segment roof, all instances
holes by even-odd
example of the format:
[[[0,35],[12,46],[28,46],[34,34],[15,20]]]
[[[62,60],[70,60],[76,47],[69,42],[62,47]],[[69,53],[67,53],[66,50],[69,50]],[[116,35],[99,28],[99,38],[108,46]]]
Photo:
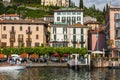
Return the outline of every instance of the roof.
[[[83,9],[75,8],[60,8],[62,9],[54,10],[54,12],[63,12],[61,11],[65,12],[76,11],[78,11],[83,12],[84,10]]]
[[[120,6],[110,6],[110,9],[120,9]]]
[[[94,30],[90,30],[91,33],[103,32],[104,32],[105,27],[104,29],[104,27],[99,27],[99,28]]]
[[[68,27],[74,28],[72,27],[77,28],[90,28],[88,26],[80,24],[73,24]]]
[[[17,14],[4,14],[0,16],[5,17],[9,16],[8,17],[10,16],[11,17],[19,17],[19,15]]]
[[[85,24],[99,24],[99,22],[90,20],[89,20],[84,23]]]
[[[46,23],[42,21],[43,22],[39,21],[29,20],[2,20],[1,19],[0,24],[48,24]]]

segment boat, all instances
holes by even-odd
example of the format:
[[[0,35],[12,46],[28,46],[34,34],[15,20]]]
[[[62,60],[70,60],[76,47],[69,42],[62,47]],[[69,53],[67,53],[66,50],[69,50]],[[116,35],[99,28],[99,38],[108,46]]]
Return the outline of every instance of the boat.
[[[27,67],[26,66],[14,65],[10,66],[2,66],[0,67],[0,71],[3,70],[23,70]]]

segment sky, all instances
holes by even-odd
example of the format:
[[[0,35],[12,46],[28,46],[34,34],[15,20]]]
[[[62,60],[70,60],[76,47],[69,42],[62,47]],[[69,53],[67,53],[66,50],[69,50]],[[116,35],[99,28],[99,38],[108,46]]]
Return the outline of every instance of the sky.
[[[110,1],[111,1],[112,5],[120,6],[120,0],[83,0],[84,1],[84,5],[87,7],[89,7],[93,5],[94,3],[96,7],[96,8],[102,10],[106,4],[107,2],[109,5]],[[75,3],[78,7],[79,4],[79,0],[73,0],[71,1],[75,2]]]

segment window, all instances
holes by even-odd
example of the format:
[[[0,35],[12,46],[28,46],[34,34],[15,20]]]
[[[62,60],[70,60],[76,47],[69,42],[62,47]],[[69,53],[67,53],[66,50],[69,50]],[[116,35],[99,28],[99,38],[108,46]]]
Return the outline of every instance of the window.
[[[76,28],[73,28],[73,34],[76,34]]]
[[[22,31],[22,26],[20,26],[20,31]]]
[[[76,15],[76,12],[72,12],[73,15]]]
[[[64,35],[64,40],[67,40],[67,35]]]
[[[61,12],[57,12],[57,15],[61,15]]]
[[[81,12],[77,12],[77,15],[81,15]]]
[[[54,41],[56,41],[56,35],[54,35]]]
[[[120,19],[120,13],[115,13],[114,16],[115,19]]]
[[[40,45],[39,44],[41,43],[37,42],[35,44],[36,47]]]
[[[36,35],[36,39],[39,39],[39,35]]]
[[[6,30],[6,26],[4,26],[3,28],[4,32]]]
[[[84,29],[81,29],[81,34],[84,34]]]
[[[81,21],[81,16],[77,16],[77,21]]]
[[[71,15],[71,12],[67,12],[67,15]]]
[[[14,46],[14,42],[10,42],[10,47],[13,47]]]
[[[62,17],[62,23],[65,23],[66,21],[66,17]]]
[[[62,12],[63,15],[66,15],[66,12]]]
[[[71,17],[67,17],[67,23],[70,24],[71,22]]]
[[[63,29],[63,34],[67,34],[67,28],[65,26]]]
[[[56,34],[56,27],[53,27],[53,33]]]
[[[120,27],[120,22],[115,22],[115,26],[116,28]]]
[[[57,21],[60,21],[60,17],[57,17]]]
[[[14,34],[10,34],[10,38],[15,38],[15,35]]]
[[[120,30],[116,30],[116,37],[119,38],[120,38]]]
[[[18,47],[23,47],[23,42],[18,42]]]
[[[76,35],[73,35],[73,41],[76,41]]]
[[[7,34],[2,34],[2,38],[4,39],[7,39]]]
[[[36,31],[39,31],[39,27],[36,27]]]
[[[19,38],[23,38],[23,34],[19,34],[18,37]]]
[[[31,27],[28,27],[28,30],[31,30]]]
[[[72,17],[72,24],[75,24],[76,20],[76,17]]]
[[[12,31],[14,31],[14,26],[12,26]]]
[[[81,36],[81,42],[84,42],[84,36]]]

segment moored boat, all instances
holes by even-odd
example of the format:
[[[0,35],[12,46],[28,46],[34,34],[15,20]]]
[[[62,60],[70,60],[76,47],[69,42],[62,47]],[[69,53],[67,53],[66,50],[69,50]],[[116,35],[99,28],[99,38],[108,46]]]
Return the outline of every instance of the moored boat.
[[[14,66],[2,66],[1,65],[0,70],[23,70],[27,67],[26,66],[14,65],[16,66],[12,65]]]

